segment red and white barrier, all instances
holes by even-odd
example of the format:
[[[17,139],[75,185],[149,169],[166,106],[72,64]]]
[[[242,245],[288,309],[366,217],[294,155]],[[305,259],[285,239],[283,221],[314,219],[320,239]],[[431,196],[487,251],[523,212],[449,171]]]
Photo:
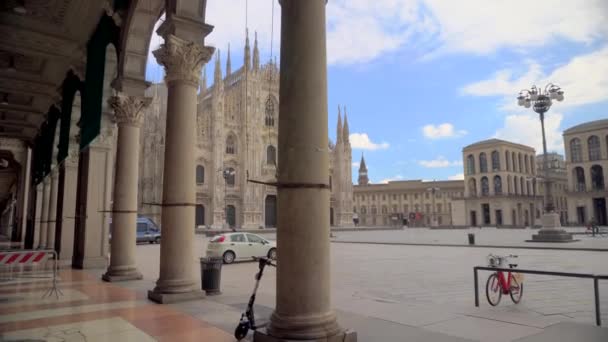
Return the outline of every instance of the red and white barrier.
[[[54,254],[50,251],[20,251],[18,252],[0,252],[0,266],[17,265],[36,264],[47,260],[47,259]]]
[[[58,299],[59,294],[63,295],[57,285],[57,276],[58,272],[57,259],[58,261],[57,253],[53,250],[23,250],[19,251],[0,251],[0,268],[5,268],[10,272],[9,279],[11,279],[13,269],[17,268],[19,270],[23,271],[22,266],[30,265],[34,266],[51,259],[53,260],[52,271],[53,272],[52,279],[52,286],[43,296],[43,298],[50,296],[54,293]]]

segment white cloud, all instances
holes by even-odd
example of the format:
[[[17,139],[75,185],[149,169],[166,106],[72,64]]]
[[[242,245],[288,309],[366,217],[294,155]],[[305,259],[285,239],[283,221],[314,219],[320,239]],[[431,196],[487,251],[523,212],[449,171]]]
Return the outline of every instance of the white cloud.
[[[390,178],[386,178],[379,181],[378,183],[381,184],[386,184],[390,182],[391,181],[395,181],[404,179],[402,175],[397,175],[395,176]]]
[[[565,92],[565,99],[563,103],[554,103],[558,106],[575,106],[608,100],[608,45],[591,53],[574,57],[567,63],[554,69],[551,73],[546,74],[538,63],[528,61],[528,71],[518,76],[510,69],[504,69],[497,72],[490,78],[467,85],[461,89],[462,93],[477,96],[504,96],[504,104],[503,109],[516,110],[516,102],[515,98],[520,90],[528,88],[535,84],[540,87],[550,82],[557,82]]]
[[[535,148],[537,154],[542,153],[542,140],[540,120],[535,113],[528,113],[526,114],[518,114],[508,115],[505,119],[503,127],[496,132],[495,137],[501,139],[527,145]],[[545,119],[545,127],[548,151],[556,151],[563,154],[563,146],[562,133],[560,129],[560,125],[564,115],[560,113],[551,113],[551,115],[547,115]]]
[[[349,138],[352,148],[358,149],[369,150],[373,150],[388,149],[390,145],[387,142],[377,143],[372,142],[366,133],[354,133],[350,134]]]
[[[418,164],[424,167],[429,168],[445,168],[455,166],[460,166],[462,165],[462,161],[450,161],[445,158],[446,157],[440,156],[439,157],[433,160],[422,160],[418,161]]]
[[[489,54],[503,48],[540,47],[558,38],[574,42],[587,44],[606,37],[608,33],[608,6],[606,0],[583,0],[557,3],[553,0],[539,0],[532,2],[525,0],[499,1],[465,0],[456,1],[436,0],[331,0],[327,6],[327,43],[329,64],[347,64],[366,63],[386,54],[394,52],[404,47],[417,50],[422,55],[435,55],[449,53]],[[243,0],[208,0],[205,20],[216,27],[206,39],[206,43],[224,50],[231,41],[234,49],[242,49],[245,29],[245,8]],[[247,21],[253,39],[253,31],[258,31],[262,62],[268,59],[271,37],[271,20],[274,16],[274,29],[273,52],[277,57],[280,45],[280,6],[274,1],[250,1]]]
[[[468,132],[465,130],[456,130],[452,123],[443,123],[442,124],[436,125],[431,124],[425,125],[422,129],[423,135],[427,138],[432,139],[451,138],[465,136]]]
[[[440,26],[439,38],[442,44],[436,53],[459,52],[482,54],[490,54],[502,48],[538,47],[545,45],[558,38],[562,38],[573,42],[586,43],[605,38],[608,33],[607,19],[608,7],[605,0],[583,0],[557,3],[551,0],[528,1],[524,0],[498,1],[470,0],[453,1],[437,0],[425,0],[424,2]]]
[[[461,173],[451,176],[448,177],[448,180],[464,180],[464,173]]]
[[[354,168],[358,168],[360,165],[360,163],[358,162],[352,162],[352,167]]]

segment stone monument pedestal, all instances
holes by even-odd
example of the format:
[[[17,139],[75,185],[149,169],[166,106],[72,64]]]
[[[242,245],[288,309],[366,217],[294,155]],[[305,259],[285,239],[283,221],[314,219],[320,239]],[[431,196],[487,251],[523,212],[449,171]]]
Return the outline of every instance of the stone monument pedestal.
[[[542,216],[541,220],[542,224],[542,228],[537,232],[539,233],[532,236],[532,240],[526,240],[529,242],[571,242],[578,241],[573,239],[572,234],[567,232],[561,228],[560,218],[557,213],[552,212],[550,213],[546,213]]]

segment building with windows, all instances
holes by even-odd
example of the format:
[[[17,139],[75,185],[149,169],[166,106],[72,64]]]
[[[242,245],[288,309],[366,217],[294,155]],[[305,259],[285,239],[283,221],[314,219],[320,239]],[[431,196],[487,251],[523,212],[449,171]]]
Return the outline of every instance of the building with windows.
[[[453,214],[453,200],[462,197],[464,189],[462,181],[424,181],[420,180],[390,181],[385,184],[369,184],[367,177],[367,170],[364,158],[362,156],[359,171],[359,184],[353,187],[353,211],[358,219],[360,226],[400,226],[406,224],[410,227],[447,227],[455,225]]]
[[[230,51],[226,54],[225,75],[222,71],[219,51],[215,58],[214,83],[208,88],[205,74],[201,80],[199,87],[197,112],[196,171],[196,226],[210,226],[216,228],[229,227],[256,229],[260,227],[276,227],[277,188],[270,184],[276,182],[278,145],[279,73],[276,64],[272,62],[260,66],[257,36],[254,41],[252,58],[248,37],[246,37],[243,67],[233,72]],[[166,117],[166,85],[162,83],[151,85],[146,94],[153,99],[148,108],[142,129],[139,194],[140,212],[160,222],[161,207],[155,204],[161,203],[164,156],[164,137]],[[352,225],[352,161],[347,114],[344,109],[344,123],[339,107],[336,143],[329,143],[331,200],[330,207],[330,223],[337,226]],[[268,184],[253,183],[247,180],[251,180]]]
[[[568,216],[570,224],[583,225],[593,220],[600,225],[608,225],[607,212],[607,204],[608,192],[605,185],[605,180],[608,175],[608,119],[584,123],[567,129],[563,133],[566,156],[568,183]]]
[[[472,144],[463,148],[463,157],[465,181],[464,190],[466,225],[471,226],[506,226],[517,227],[534,225],[540,216],[542,202],[538,188],[538,180],[536,166],[535,152],[533,148],[523,145],[497,139],[489,139]]]

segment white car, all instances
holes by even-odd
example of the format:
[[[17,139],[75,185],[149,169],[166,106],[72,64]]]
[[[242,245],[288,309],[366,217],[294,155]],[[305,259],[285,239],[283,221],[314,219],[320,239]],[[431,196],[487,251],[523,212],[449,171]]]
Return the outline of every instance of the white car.
[[[262,257],[266,256],[272,259],[276,259],[276,243],[265,239],[257,235],[249,233],[228,233],[215,236],[209,242],[207,246],[207,257],[222,257],[225,264],[230,264],[236,260],[250,260],[254,257]]]

